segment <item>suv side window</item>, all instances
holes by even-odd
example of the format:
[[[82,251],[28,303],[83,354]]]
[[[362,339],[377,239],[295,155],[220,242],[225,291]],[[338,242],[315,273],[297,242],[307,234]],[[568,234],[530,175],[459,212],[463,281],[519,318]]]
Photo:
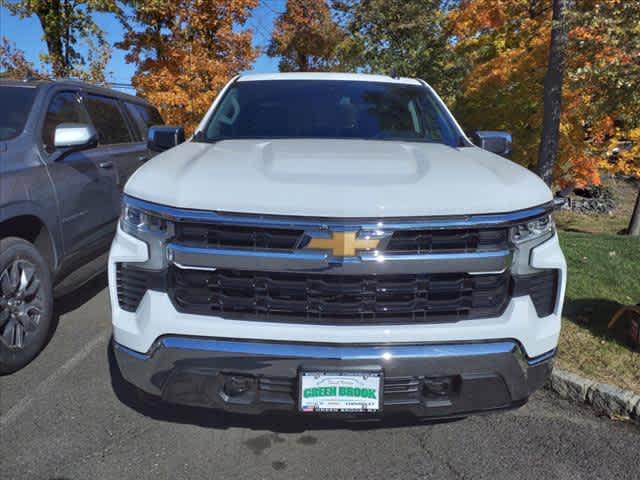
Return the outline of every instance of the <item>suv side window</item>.
[[[85,97],[85,104],[98,134],[98,143],[101,145],[128,143],[133,142],[123,114],[120,109],[117,101],[111,98],[90,94]]]
[[[164,125],[164,121],[156,108],[148,106],[127,102],[125,102],[126,109],[130,115],[135,121],[136,125],[138,125],[140,130],[141,139],[145,139],[150,126],[157,125]]]
[[[56,127],[63,123],[90,123],[85,111],[81,104],[77,93],[68,91],[56,94],[50,103],[46,114],[42,134],[43,145],[47,152],[51,153],[55,150],[54,143],[54,136]]]

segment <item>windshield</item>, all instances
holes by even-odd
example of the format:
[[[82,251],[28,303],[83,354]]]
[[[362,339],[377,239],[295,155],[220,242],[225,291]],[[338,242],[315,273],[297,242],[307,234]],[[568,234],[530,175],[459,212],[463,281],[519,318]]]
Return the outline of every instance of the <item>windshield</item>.
[[[37,92],[35,88],[16,86],[2,86],[0,89],[0,104],[2,108],[0,111],[0,141],[8,140],[17,136],[22,132]]]
[[[434,97],[427,88],[417,85],[360,81],[285,80],[268,80],[264,81],[238,81],[230,87],[214,113],[204,132],[199,138],[209,142],[228,139],[297,138],[335,138],[389,140],[442,143],[457,146],[460,141],[458,132]]]

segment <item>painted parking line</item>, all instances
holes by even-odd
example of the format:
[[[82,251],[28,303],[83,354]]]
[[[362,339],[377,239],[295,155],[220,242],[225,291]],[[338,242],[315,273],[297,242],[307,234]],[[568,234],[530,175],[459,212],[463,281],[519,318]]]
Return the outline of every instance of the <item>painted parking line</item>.
[[[67,373],[77,366],[97,347],[104,342],[108,341],[111,334],[111,330],[105,330],[84,345],[85,346],[56,370],[46,379],[39,384],[32,392],[20,400],[3,415],[0,416],[0,428],[10,424],[28,409],[32,402],[39,397],[45,394]]]

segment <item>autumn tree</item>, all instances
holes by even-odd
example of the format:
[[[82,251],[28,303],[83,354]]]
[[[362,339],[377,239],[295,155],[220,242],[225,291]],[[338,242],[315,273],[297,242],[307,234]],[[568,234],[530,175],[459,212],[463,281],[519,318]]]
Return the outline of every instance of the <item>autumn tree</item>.
[[[570,108],[575,121],[582,121],[589,133],[587,155],[599,159],[597,167],[612,174],[619,173],[640,179],[640,2],[609,0],[581,0],[575,2],[572,22],[576,26],[570,30],[569,38],[571,54],[567,56],[568,68],[568,87],[580,99]],[[627,231],[633,235],[640,235],[640,193]]]
[[[130,6],[133,13],[126,21],[127,29],[125,37],[117,46],[128,51],[126,61],[138,65],[132,81],[138,92],[158,107],[168,122],[183,125],[189,133],[193,132],[198,123],[224,84],[235,75],[249,67],[258,53],[251,45],[252,32],[242,28],[258,0],[157,0],[152,2],[131,1]]]
[[[109,12],[119,16],[121,11],[116,0],[6,0],[2,3],[10,12],[22,18],[37,16],[43,31],[43,38],[47,47],[47,53],[42,56],[42,60],[50,66],[52,75],[59,78],[70,77],[77,77],[99,83],[104,81],[104,69],[110,57],[111,50],[105,39],[103,30],[93,20],[93,12]],[[88,54],[82,55],[79,45],[85,45]]]
[[[338,50],[340,44],[345,38],[345,34],[332,18],[332,12],[325,0],[287,0],[285,11],[276,19],[270,44],[267,50],[268,56],[280,58],[279,71],[328,71],[340,68],[340,62]]]
[[[38,71],[34,64],[30,62],[26,59],[23,51],[19,49],[4,36],[0,42],[0,78],[12,78],[16,79],[31,78],[41,78],[45,75]]]
[[[567,34],[566,59],[559,132],[558,160],[553,167],[554,180],[561,185],[581,185],[599,182],[602,169],[640,176],[640,169],[631,153],[620,154],[618,162],[610,164],[606,154],[618,130],[616,141],[628,137],[640,124],[638,117],[640,69],[638,22],[640,15],[640,2],[621,2],[617,0],[572,0],[566,23]],[[512,130],[515,143],[514,158],[524,165],[535,169],[543,122],[544,83],[549,59],[552,27],[560,24],[553,22],[552,2],[539,0],[463,0],[451,11],[449,17],[456,52],[464,58],[466,70],[455,110],[467,125],[479,128]]]
[[[341,45],[341,51],[349,54],[350,59],[357,67],[373,73],[388,74],[394,73],[399,75],[422,78],[429,83],[445,98],[452,99],[459,86],[461,75],[458,59],[451,47],[450,37],[446,27],[447,16],[446,3],[440,0],[335,0],[334,6],[342,23],[350,34],[349,39]]]
[[[505,130],[514,134],[514,161],[533,169],[536,165],[542,121],[544,82],[546,68],[551,17],[547,2],[536,2],[528,0],[465,0],[449,12],[449,29],[454,40],[452,44],[455,52],[463,61],[464,69],[462,82],[454,103],[454,112],[466,128],[484,130]]]

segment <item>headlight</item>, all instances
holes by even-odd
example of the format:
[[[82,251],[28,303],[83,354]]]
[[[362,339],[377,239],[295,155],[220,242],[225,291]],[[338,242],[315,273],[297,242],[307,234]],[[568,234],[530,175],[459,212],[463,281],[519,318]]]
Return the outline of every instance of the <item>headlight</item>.
[[[126,232],[141,239],[145,239],[148,234],[166,234],[171,224],[169,221],[151,212],[127,204],[126,199],[122,206],[121,221],[121,227]]]
[[[166,244],[173,236],[175,231],[174,223],[161,215],[149,209],[137,206],[135,200],[124,196],[121,212],[120,223],[120,228],[125,232],[133,236],[147,244],[149,257],[143,267],[154,270],[160,270],[166,267],[167,262],[166,257]]]
[[[551,237],[555,229],[554,221],[551,215],[544,215],[544,216],[533,219],[521,224],[515,225],[511,230],[511,241],[516,244],[522,243],[538,239],[545,239]]]

